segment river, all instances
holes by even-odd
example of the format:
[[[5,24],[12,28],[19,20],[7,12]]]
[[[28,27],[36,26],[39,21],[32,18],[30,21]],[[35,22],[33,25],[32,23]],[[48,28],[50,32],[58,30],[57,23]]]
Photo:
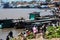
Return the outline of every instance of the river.
[[[40,12],[41,17],[42,16],[47,15],[52,15],[52,12],[51,14],[50,9],[44,9],[32,8],[14,8],[16,9],[12,8],[14,9],[0,9],[0,19],[7,19],[5,18],[10,19],[17,19],[21,17],[26,18],[24,19],[29,19],[29,14],[33,12]],[[48,11],[45,11],[46,10]]]
[[[18,35],[19,33],[23,31],[23,29],[19,29],[9,28],[3,28],[5,29],[0,29],[0,39],[6,40],[6,37],[11,30],[13,33],[13,35],[14,37]]]

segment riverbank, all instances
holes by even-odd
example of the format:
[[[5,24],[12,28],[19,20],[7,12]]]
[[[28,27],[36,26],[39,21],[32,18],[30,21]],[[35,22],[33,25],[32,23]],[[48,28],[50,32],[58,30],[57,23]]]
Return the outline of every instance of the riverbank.
[[[9,28],[3,28],[5,29],[0,29],[0,39],[1,39],[5,40],[6,38],[6,37],[10,31],[13,31],[13,36],[17,36],[18,34],[19,33],[23,31],[23,29],[19,29]],[[39,38],[33,39],[28,39],[31,40],[60,40],[60,38],[56,38],[48,39],[44,39],[41,35]],[[39,35],[41,34],[36,34]]]

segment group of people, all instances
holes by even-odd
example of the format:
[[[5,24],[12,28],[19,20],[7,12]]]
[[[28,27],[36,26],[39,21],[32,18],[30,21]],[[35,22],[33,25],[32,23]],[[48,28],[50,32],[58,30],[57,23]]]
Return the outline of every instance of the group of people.
[[[6,38],[6,40],[12,40],[12,38],[15,38],[15,40],[20,40],[18,39],[23,40],[27,40],[27,35],[28,37],[31,33],[35,36],[33,37],[36,38],[36,34],[38,33],[38,29],[35,25],[33,28],[32,26],[32,31],[26,29],[23,31],[19,33],[17,37],[13,37],[13,33],[14,32],[10,31]]]

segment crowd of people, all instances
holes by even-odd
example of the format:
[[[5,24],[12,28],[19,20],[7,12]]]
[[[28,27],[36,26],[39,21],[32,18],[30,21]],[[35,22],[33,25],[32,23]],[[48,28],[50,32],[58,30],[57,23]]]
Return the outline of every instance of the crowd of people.
[[[21,32],[16,36],[18,37],[13,37],[13,32],[11,31],[9,32],[6,38],[6,40],[28,40],[28,35],[29,37],[31,33],[33,36],[33,38],[38,38],[36,37],[38,32],[37,26],[36,28],[35,26],[31,29],[34,31],[26,30],[26,29]]]

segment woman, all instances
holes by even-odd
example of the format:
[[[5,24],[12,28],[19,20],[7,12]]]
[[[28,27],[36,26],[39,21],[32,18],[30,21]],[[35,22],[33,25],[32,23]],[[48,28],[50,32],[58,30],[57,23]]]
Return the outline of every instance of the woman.
[[[38,31],[37,27],[34,26],[33,28],[33,32],[35,35],[35,39],[36,37],[36,35]]]

